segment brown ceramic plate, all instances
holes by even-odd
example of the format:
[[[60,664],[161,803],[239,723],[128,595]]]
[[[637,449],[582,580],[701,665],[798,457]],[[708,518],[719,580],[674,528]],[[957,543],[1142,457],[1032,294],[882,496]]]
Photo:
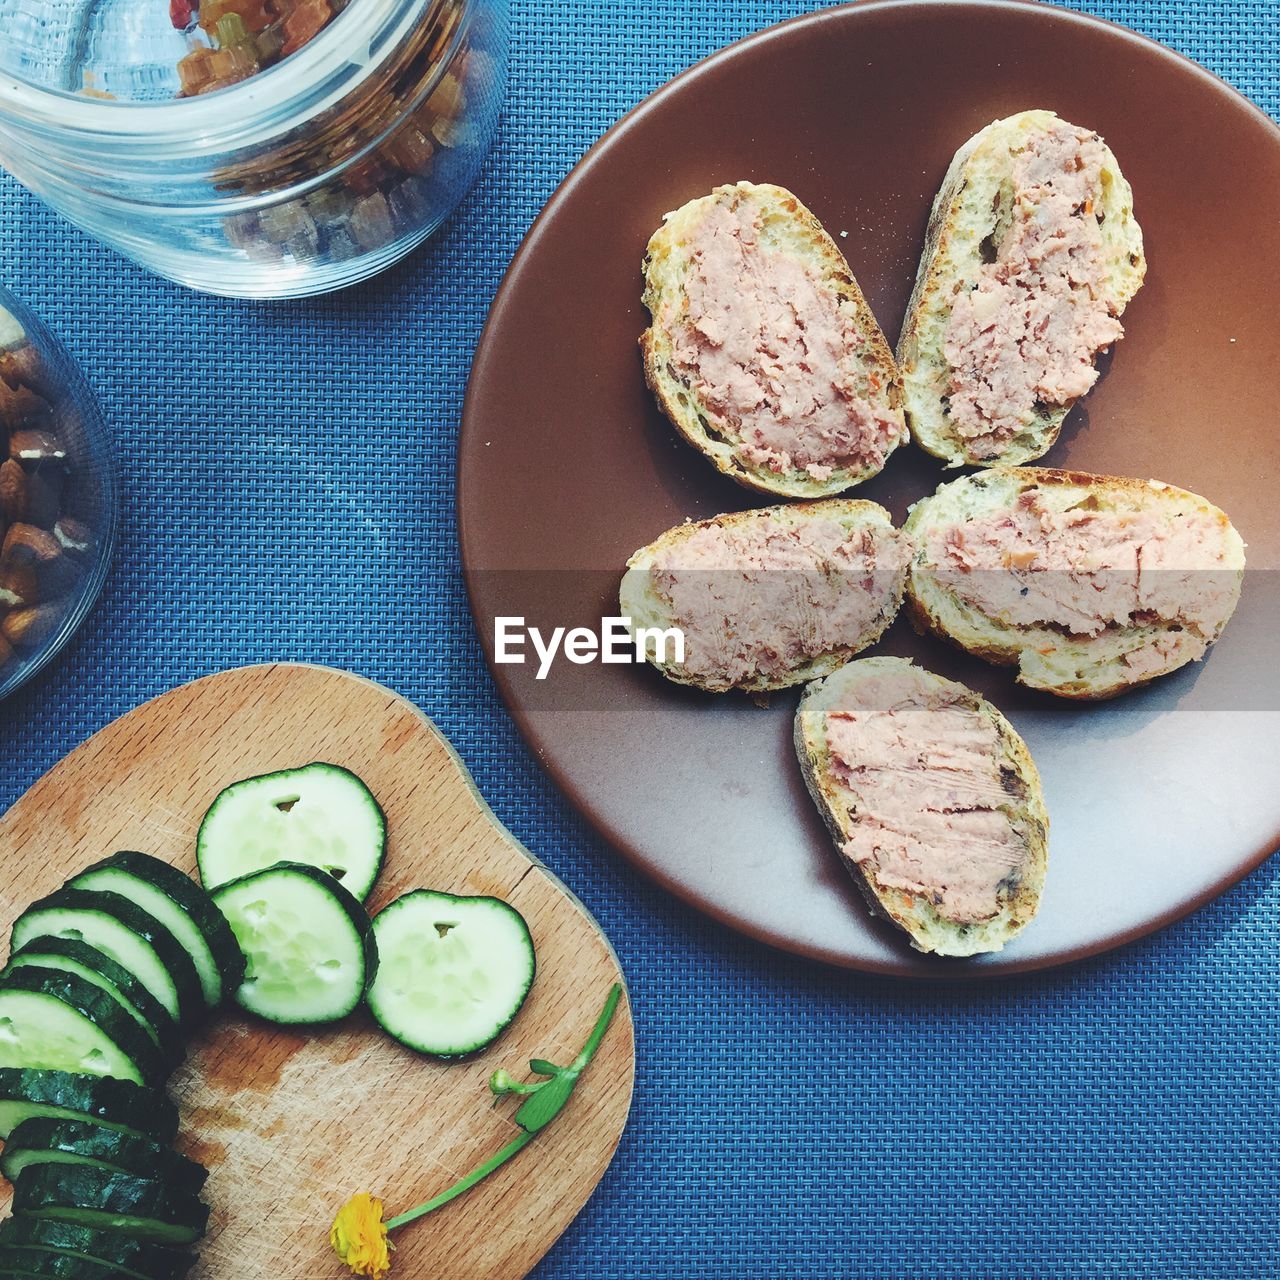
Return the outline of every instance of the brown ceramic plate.
[[[887,333],[899,331],[932,199],[955,148],[991,119],[1039,106],[1104,134],[1132,183],[1150,260],[1148,283],[1125,315],[1127,332],[1097,387],[1073,415],[1044,465],[1163,479],[1199,491],[1228,510],[1250,545],[1251,570],[1240,612],[1206,662],[1111,704],[1072,706],[1021,691],[1007,674],[912,633],[901,619],[874,651],[905,654],[992,697],[1026,737],[1043,773],[1053,825],[1049,881],[1038,920],[1000,955],[963,963],[921,957],[867,915],[810,807],[790,745],[796,695],[776,696],[766,711],[739,697],[712,699],[669,685],[647,667],[557,664],[544,682],[527,665],[492,665],[502,694],[535,753],[577,807],[620,851],[694,906],[769,944],[856,968],[897,974],[963,976],[1043,967],[1109,949],[1177,918],[1236,882],[1280,843],[1280,654],[1275,633],[1280,559],[1280,324],[1280,129],[1203,69],[1128,31],[1046,5],[884,1],[828,10],[764,32],[709,59],[658,91],[605,136],[564,182],[528,235],[498,294],[474,364],[459,445],[459,518],[463,560],[478,626],[492,664],[495,616],[516,615],[539,627],[589,625],[616,611],[616,586],[627,555],[675,522],[761,504],[678,441],[645,390],[635,341],[647,322],[640,302],[642,249],[665,212],[721,183],[750,178],[791,187],[837,237]],[[908,447],[856,495],[884,503],[898,516],[945,478],[938,463]]]

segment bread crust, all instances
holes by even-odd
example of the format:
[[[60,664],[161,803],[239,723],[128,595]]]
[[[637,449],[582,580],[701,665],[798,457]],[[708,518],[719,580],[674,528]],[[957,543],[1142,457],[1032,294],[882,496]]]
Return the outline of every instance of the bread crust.
[[[1009,172],[1013,147],[1030,132],[1050,126],[1059,119],[1051,111],[1033,110],[993,122],[967,141],[953,157],[931,209],[922,255],[896,350],[904,391],[904,411],[913,442],[951,466],[1029,463],[1043,456],[1057,442],[1064,420],[1076,402],[1044,407],[1030,428],[1013,439],[997,456],[976,457],[968,442],[951,429],[945,403],[941,350],[942,337],[951,313],[950,298],[975,281],[982,262],[979,247],[996,223],[995,211],[980,225],[973,225],[963,199],[971,183],[992,187],[992,170]],[[1108,244],[1111,251],[1112,301],[1119,316],[1144,282],[1146,263],[1141,229],[1134,216],[1132,191],[1110,149],[1106,148],[1104,199]]]
[[[1172,672],[1198,656],[1190,636],[1157,626],[1114,628],[1110,648],[1068,636],[1056,628],[1012,626],[959,604],[930,571],[926,551],[930,531],[969,514],[986,514],[1009,507],[1019,494],[1033,490],[1067,489],[1106,505],[1121,495],[1170,505],[1170,511],[1195,511],[1222,523],[1230,559],[1223,571],[1234,574],[1237,601],[1243,578],[1245,559],[1244,543],[1224,512],[1197,494],[1157,481],[1037,467],[995,467],[950,482],[913,506],[904,527],[917,547],[908,576],[904,611],[918,633],[930,632],[969,653],[995,665],[1019,667],[1017,682],[1070,700],[1095,701],[1117,697]],[[1123,654],[1159,636],[1167,638],[1177,652],[1167,665],[1137,677],[1124,665]],[[1208,643],[1216,643],[1221,627]]]
[[[881,884],[873,867],[858,864],[842,850],[858,821],[859,797],[837,779],[831,769],[825,731],[825,710],[858,681],[892,668],[912,668],[910,659],[878,656],[849,663],[806,690],[795,717],[795,746],[805,782],[843,861],[872,911],[905,932],[915,950],[958,958],[998,950],[1025,928],[1037,912],[1047,871],[1049,820],[1038,770],[1022,737],[995,707],[969,688],[918,668],[927,681],[951,692],[995,727],[1000,744],[1002,770],[1016,780],[1021,795],[1011,798],[1009,814],[1029,853],[1026,868],[1017,885],[1003,894],[997,915],[987,922],[959,925],[940,916],[928,896]]]
[[[819,266],[826,284],[851,311],[863,343],[858,354],[864,373],[879,379],[880,392],[867,395],[875,406],[889,411],[903,425],[898,444],[907,439],[902,410],[901,382],[893,353],[841,251],[813,213],[794,194],[776,185],[741,182],[722,186],[668,214],[648,243],[643,265],[645,285],[643,299],[653,321],[640,338],[645,378],[660,408],[684,440],[710,460],[720,472],[753,491],[791,498],[818,499],[838,494],[876,475],[883,468],[839,469],[824,481],[798,469],[782,474],[744,459],[735,447],[732,429],[699,399],[694,388],[676,374],[671,361],[673,336],[657,322],[662,306],[680,298],[685,261],[682,245],[695,226],[718,202],[748,200],[772,218],[789,219],[793,237],[805,246],[805,259]]]
[[[836,519],[850,531],[872,527],[893,528],[891,516],[882,506],[866,500],[839,498],[761,508],[726,514],[673,527],[629,557],[619,593],[620,615],[631,620],[633,635],[637,626],[665,628],[673,624],[666,603],[653,591],[651,570],[658,557],[699,530],[714,525],[731,529],[765,517],[794,524],[813,519]],[[666,679],[711,693],[724,693],[734,689],[749,693],[770,692],[805,683],[828,674],[877,641],[895,619],[902,605],[906,574],[905,568],[895,583],[890,599],[854,643],[799,663],[789,671],[773,678],[762,674],[734,684],[705,680],[674,661],[660,661],[653,647],[646,648],[646,658]]]

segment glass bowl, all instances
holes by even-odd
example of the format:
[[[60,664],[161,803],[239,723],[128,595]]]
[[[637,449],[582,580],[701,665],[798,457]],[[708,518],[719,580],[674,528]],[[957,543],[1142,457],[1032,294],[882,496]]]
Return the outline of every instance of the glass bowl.
[[[70,639],[94,604],[104,581],[115,540],[119,508],[118,485],[109,435],[95,398],[74,362],[30,310],[0,288],[0,699],[17,689],[44,667]]]
[[[367,278],[404,256],[442,224],[472,184],[494,136],[505,86],[509,44],[509,0],[172,0],[168,10],[154,0],[62,0],[61,20],[17,22],[0,43],[0,164],[63,216],[152,271],[205,292],[250,298],[294,297],[326,292]]]

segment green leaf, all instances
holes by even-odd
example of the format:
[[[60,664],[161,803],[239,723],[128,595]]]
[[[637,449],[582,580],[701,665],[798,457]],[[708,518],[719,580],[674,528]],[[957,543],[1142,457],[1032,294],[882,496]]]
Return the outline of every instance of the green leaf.
[[[559,1068],[544,1060],[532,1060],[530,1066],[536,1073],[551,1076],[539,1088],[538,1092],[527,1099],[516,1112],[515,1121],[526,1132],[533,1134],[545,1127],[557,1116],[567,1103],[575,1088],[582,1072],[594,1057],[611,1021],[621,995],[621,986],[615,984],[587,1041],[571,1065],[565,1068]]]
[[[529,1133],[536,1133],[554,1120],[568,1101],[578,1082],[578,1073],[567,1071],[546,1082],[539,1092],[529,1097],[516,1112],[515,1123]]]

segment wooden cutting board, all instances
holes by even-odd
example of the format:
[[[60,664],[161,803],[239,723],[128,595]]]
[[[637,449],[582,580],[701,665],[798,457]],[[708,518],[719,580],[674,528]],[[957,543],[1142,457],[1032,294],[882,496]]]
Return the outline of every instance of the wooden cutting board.
[[[105,728],[52,769],[0,821],[0,925],[6,932],[23,908],[95,860],[123,847],[161,856],[192,873],[197,825],[218,790],[238,779],[319,759],[346,766],[364,779],[386,809],[389,838],[385,867],[369,904],[371,911],[416,886],[505,898],[524,914],[535,940],[539,970],[529,1000],[508,1033],[475,1060],[441,1066],[390,1041],[362,1011],[332,1029],[296,1034],[224,1013],[202,1030],[170,1085],[183,1114],[179,1147],[210,1167],[211,1226],[192,1280],[336,1280],[346,1273],[326,1244],[331,1217],[350,1194],[366,1190],[383,1198],[391,1217],[445,1188],[515,1136],[511,1100],[491,1108],[487,1077],[500,1065],[523,1079],[531,1055],[566,1063],[582,1045],[620,969],[609,944],[579,902],[497,821],[449,744],[416,708],[387,689],[347,673],[309,665],[247,667],[208,677],[152,700]],[[559,1119],[498,1173],[459,1200],[396,1234],[392,1279],[418,1280],[437,1275],[493,1280],[524,1277],[575,1217],[610,1163],[626,1122],[634,1080],[633,1028],[624,999],[597,1057]]]

